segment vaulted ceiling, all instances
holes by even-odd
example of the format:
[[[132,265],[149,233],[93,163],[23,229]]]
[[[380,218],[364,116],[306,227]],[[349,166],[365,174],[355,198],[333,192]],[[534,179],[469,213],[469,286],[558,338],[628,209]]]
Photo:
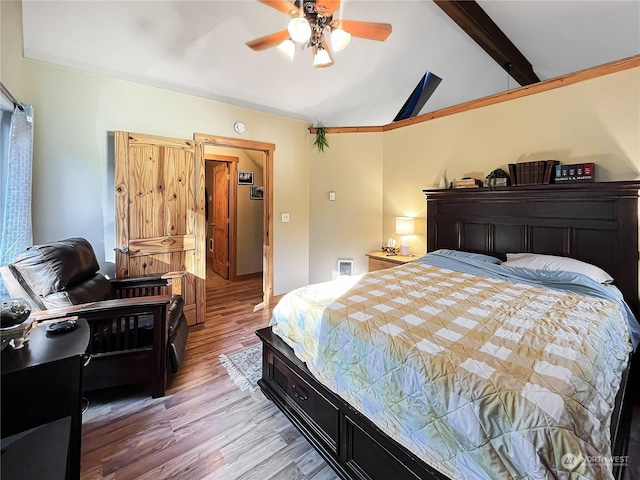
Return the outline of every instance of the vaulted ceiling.
[[[288,61],[273,48],[257,53],[246,46],[245,42],[286,28],[289,18],[277,10],[255,0],[147,1],[23,0],[24,53],[26,57],[190,94],[329,126],[385,125],[391,122],[427,70],[443,79],[421,112],[428,112],[518,87],[514,78],[473,39],[433,0],[343,0],[336,16],[344,19],[390,23],[394,30],[384,43],[355,37],[345,51],[333,53],[334,65],[328,68],[313,68],[311,51],[297,47],[295,61]],[[640,54],[640,1],[594,0],[478,0],[478,5],[530,63],[537,78],[544,80],[612,61]]]

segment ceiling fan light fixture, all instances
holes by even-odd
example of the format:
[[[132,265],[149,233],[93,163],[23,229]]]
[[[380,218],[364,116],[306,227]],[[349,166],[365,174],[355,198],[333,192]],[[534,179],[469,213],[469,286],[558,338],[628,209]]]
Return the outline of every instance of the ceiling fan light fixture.
[[[351,34],[340,28],[336,28],[331,31],[331,46],[334,51],[341,51],[345,49],[350,43],[352,38]]]
[[[289,59],[293,61],[298,44],[304,49],[309,47],[313,55],[313,66],[318,67],[327,67],[333,65],[333,51],[338,52],[344,50],[350,43],[353,37],[384,42],[393,30],[391,24],[374,22],[350,20],[343,20],[341,14],[336,18],[336,13],[341,7],[341,0],[260,0],[258,1],[288,15],[287,28],[262,37],[257,38],[245,43],[248,47],[255,51],[261,51],[270,48],[275,48]]]
[[[309,23],[306,18],[302,17],[295,17],[289,22],[288,27],[288,31],[290,35],[292,40],[299,43],[304,43],[310,40],[311,34],[311,28]]]
[[[280,53],[288,59],[292,61],[294,60],[295,52],[295,45],[291,39],[287,39],[280,43],[276,48]]]
[[[313,63],[313,67],[323,67],[331,65],[333,62],[330,57],[329,53],[323,48],[318,48],[314,56]]]

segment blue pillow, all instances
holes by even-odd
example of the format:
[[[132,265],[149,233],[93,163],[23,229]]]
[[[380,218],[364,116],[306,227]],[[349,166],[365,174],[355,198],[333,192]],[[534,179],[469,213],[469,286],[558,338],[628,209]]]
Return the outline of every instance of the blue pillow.
[[[440,249],[433,252],[454,257],[468,258],[474,260],[499,265],[503,261],[495,257],[483,254],[461,251],[452,250],[444,249]]]

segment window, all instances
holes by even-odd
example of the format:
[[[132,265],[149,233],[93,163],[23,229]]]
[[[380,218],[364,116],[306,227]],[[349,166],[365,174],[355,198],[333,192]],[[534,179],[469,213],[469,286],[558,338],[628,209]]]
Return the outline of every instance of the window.
[[[12,111],[2,107],[0,122],[0,194],[0,266],[12,262],[16,254],[32,244],[32,225],[31,214],[32,180],[33,124],[32,106],[23,104],[23,110],[16,108]],[[0,279],[0,296],[8,296],[3,284]]]

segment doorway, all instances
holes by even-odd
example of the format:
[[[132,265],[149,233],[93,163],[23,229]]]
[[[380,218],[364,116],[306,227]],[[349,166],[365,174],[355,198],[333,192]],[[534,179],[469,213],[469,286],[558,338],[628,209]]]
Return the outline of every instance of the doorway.
[[[263,160],[263,190],[258,193],[262,200],[256,199],[254,200],[262,204],[262,277],[263,289],[262,302],[255,306],[254,310],[269,304],[273,302],[273,253],[271,241],[271,233],[273,229],[273,164],[275,145],[267,143],[196,133],[194,137],[201,155],[202,162],[204,163],[204,151],[207,146],[213,146],[244,150],[252,152],[261,152]],[[231,183],[237,183],[232,176]],[[203,190],[202,197],[206,196]]]

